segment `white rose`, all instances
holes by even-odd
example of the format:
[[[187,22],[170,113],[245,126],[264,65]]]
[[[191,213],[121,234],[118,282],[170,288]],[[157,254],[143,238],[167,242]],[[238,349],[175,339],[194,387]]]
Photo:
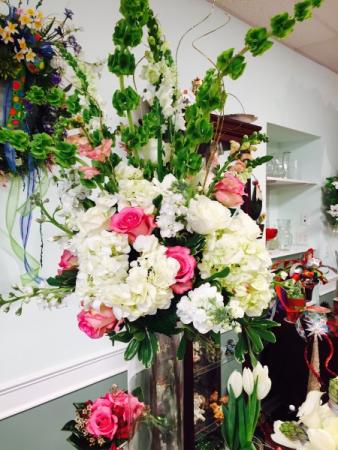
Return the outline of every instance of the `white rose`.
[[[87,211],[78,215],[78,221],[77,225],[81,233],[86,234],[93,232],[101,231],[107,227],[108,221],[110,215],[100,207],[94,207],[87,210]]]
[[[200,234],[209,234],[227,227],[231,219],[231,215],[229,210],[218,202],[211,200],[208,197],[201,195],[191,200],[188,209],[187,218],[188,226],[194,231]]]

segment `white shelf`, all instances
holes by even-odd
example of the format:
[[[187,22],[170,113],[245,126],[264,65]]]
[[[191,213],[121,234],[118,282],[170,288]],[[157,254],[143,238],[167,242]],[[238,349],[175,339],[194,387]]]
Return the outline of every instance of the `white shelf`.
[[[267,177],[267,185],[270,186],[287,186],[298,185],[313,186],[318,184],[318,183],[310,181],[303,180],[297,179],[280,178],[276,177]]]
[[[278,249],[269,251],[270,257],[273,259],[279,259],[288,257],[296,254],[305,253],[309,248],[309,246],[293,246],[288,250],[284,250]]]

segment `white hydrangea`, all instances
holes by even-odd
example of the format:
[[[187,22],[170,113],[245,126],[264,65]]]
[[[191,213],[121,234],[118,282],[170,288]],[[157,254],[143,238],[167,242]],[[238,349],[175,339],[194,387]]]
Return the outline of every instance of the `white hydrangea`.
[[[328,214],[330,214],[332,217],[337,218],[338,218],[338,204],[334,205],[330,205],[330,210],[327,210]]]
[[[272,275],[270,271],[271,259],[262,241],[256,238],[261,233],[259,229],[251,218],[241,211],[238,215],[233,218],[225,230],[211,234],[207,237],[202,259],[199,265],[201,277],[205,279],[216,273],[221,271],[226,267],[230,268],[229,275],[219,280],[223,287],[227,289],[232,295],[229,307],[233,307],[235,301],[236,309],[240,307],[248,316],[259,316],[269,305],[272,295],[271,287]]]
[[[198,195],[190,201],[187,213],[187,217],[188,229],[200,234],[207,235],[219,230],[225,229],[231,221],[231,214],[228,208],[225,207],[217,201],[212,200],[203,195]]]
[[[174,186],[177,180],[172,174],[166,175],[161,184],[156,179],[154,182],[158,187],[162,197],[161,207],[156,220],[157,224],[160,229],[161,236],[164,238],[168,238],[175,237],[179,231],[183,230],[185,226],[182,220],[187,215],[187,208],[185,205],[185,201],[184,197],[180,192],[176,192]]]
[[[155,314],[158,309],[165,309],[169,307],[173,297],[173,293],[170,286],[174,284],[176,275],[179,268],[179,264],[175,259],[166,257],[166,248],[158,243],[158,239],[154,236],[139,236],[135,241],[134,246],[141,254],[139,258],[131,263],[131,268],[124,284],[110,284],[110,288],[107,292],[107,296],[101,297],[103,302],[108,306],[112,306],[115,314],[117,318],[127,318],[132,322],[142,316]]]
[[[209,284],[211,283],[206,283],[195,289],[188,292],[188,295],[182,297],[177,305],[177,313],[182,323],[187,324],[193,323],[194,328],[198,331],[203,334],[207,333],[211,331],[218,332],[225,332],[234,328],[233,318],[231,314],[233,311],[237,312],[237,317],[242,317],[241,313],[239,313],[239,305],[224,306],[223,296],[218,292],[216,287]]]
[[[143,178],[142,172],[140,170],[133,167],[124,162],[120,162],[116,168],[115,173],[119,186],[119,190],[116,196],[118,203],[118,209],[120,210],[126,207],[139,207],[143,209],[146,214],[152,214],[154,210],[154,206],[153,201],[159,194],[157,187],[151,182]]]
[[[114,285],[125,281],[128,275],[129,263],[129,256],[130,248],[127,235],[110,232],[104,230],[89,236],[82,240],[81,245],[76,245],[76,254],[78,258],[79,272],[77,276],[76,289],[77,296],[87,305],[97,300],[103,303],[109,302],[110,290]]]

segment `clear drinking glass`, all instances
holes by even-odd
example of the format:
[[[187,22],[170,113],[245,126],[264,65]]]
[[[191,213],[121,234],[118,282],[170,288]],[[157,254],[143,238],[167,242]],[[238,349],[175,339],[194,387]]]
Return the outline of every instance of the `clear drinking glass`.
[[[274,159],[274,176],[280,178],[285,178],[286,175],[283,162],[283,155],[276,155]]]
[[[278,238],[279,248],[282,250],[288,250],[291,248],[293,241],[293,237],[291,231],[291,220],[289,219],[279,219],[277,220],[278,228]]]
[[[284,175],[285,178],[290,178],[290,167],[291,169],[290,162],[290,157],[291,153],[289,152],[284,152],[282,157],[283,161],[283,165]]]

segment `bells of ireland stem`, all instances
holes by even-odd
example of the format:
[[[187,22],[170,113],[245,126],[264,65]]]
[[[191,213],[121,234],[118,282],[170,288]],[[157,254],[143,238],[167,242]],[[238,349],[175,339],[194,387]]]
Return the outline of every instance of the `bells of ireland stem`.
[[[247,395],[249,396],[253,393],[254,387],[254,377],[252,371],[248,368],[244,368],[242,376],[243,382],[243,388]]]
[[[230,386],[231,387],[234,394],[235,398],[237,398],[241,395],[243,388],[243,381],[241,373],[237,371],[233,371],[228,380],[228,390],[230,390]]]
[[[268,368],[267,366],[263,366],[258,362],[253,371],[254,380],[256,381],[257,379],[257,399],[260,400],[264,399],[268,394],[271,388],[272,383],[268,373]]]

